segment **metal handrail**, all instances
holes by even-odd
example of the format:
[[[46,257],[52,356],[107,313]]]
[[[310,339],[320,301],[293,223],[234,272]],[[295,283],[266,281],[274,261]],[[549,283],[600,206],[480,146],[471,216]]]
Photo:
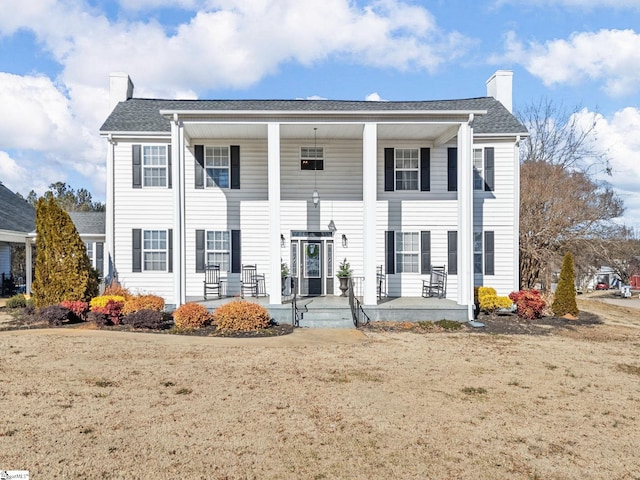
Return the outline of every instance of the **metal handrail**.
[[[349,288],[348,291],[349,304],[350,306],[352,317],[355,327],[358,328],[361,326],[370,322],[370,318],[363,309],[360,301],[357,297],[355,293],[355,283],[350,276],[348,283]]]
[[[303,320],[304,313],[308,312],[308,309],[306,305],[301,306],[303,307],[298,307],[297,300],[297,289],[295,284],[296,278],[294,277],[290,277],[292,298],[291,300],[292,306],[292,326],[295,328],[300,326],[300,320]]]

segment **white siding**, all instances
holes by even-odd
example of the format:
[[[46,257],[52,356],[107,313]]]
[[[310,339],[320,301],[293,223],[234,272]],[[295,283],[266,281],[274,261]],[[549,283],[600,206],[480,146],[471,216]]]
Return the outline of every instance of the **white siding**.
[[[494,231],[495,252],[494,275],[485,275],[475,274],[474,282],[476,286],[486,286],[495,288],[499,295],[507,295],[518,287],[518,279],[514,277],[514,270],[513,265],[517,257],[514,251],[514,217],[516,209],[513,186],[515,171],[514,146],[513,142],[480,141],[476,140],[473,148],[494,147],[495,173],[495,183],[494,192],[474,191],[474,231]]]
[[[324,169],[315,172],[300,170],[299,148],[314,143],[283,138],[281,142],[281,232],[285,238],[285,245],[281,250],[282,261],[291,266],[290,245],[292,230],[327,231],[329,222],[333,220],[337,229],[334,235],[334,273],[342,259],[347,258],[356,276],[362,276],[364,261],[375,261],[376,265],[385,265],[385,232],[389,230],[410,232],[431,231],[431,264],[447,265],[447,231],[457,231],[458,205],[456,192],[447,192],[447,147],[456,145],[455,138],[450,144],[434,147],[428,142],[406,141],[379,141],[377,161],[376,259],[363,259],[362,139],[323,140],[316,145],[324,147]],[[230,139],[190,139],[185,152],[184,180],[184,208],[186,297],[202,296],[203,274],[195,271],[195,230],[241,230],[242,264],[257,264],[259,272],[266,274],[267,291],[271,281],[269,277],[269,223],[266,139],[241,140]],[[148,291],[170,299],[174,298],[173,273],[132,272],[132,229],[174,229],[174,191],[167,188],[132,188],[131,145],[143,141],[119,142],[115,149],[114,175],[115,253],[117,272],[122,283],[134,291]],[[475,283],[495,287],[501,295],[512,291],[513,279],[514,150],[513,142],[478,142],[473,146],[493,146],[495,150],[495,191],[474,193],[474,223],[485,231],[495,231],[495,275],[490,277],[475,276]],[[408,148],[431,147],[431,188],[429,192],[384,192],[384,151],[385,147]],[[192,148],[198,144],[215,146],[240,145],[240,189],[195,188],[195,161]],[[392,296],[420,296],[423,276],[418,273],[405,273],[387,276],[387,293]],[[455,275],[448,275],[447,299],[457,299],[457,280]],[[239,294],[239,274],[228,274],[228,294]],[[319,192],[320,204],[315,208],[310,199],[315,186]],[[349,240],[346,248],[342,244],[342,234]],[[334,281],[334,294],[339,294],[338,282]]]
[[[116,145],[114,155],[114,216],[116,220],[114,232],[115,241],[114,252],[118,277],[121,283],[133,292],[147,292],[162,296],[169,301],[173,301],[174,295],[173,274],[168,272],[132,272],[132,230],[138,228],[144,230],[173,229],[173,189],[153,187],[132,188],[132,144],[159,143],[158,140],[151,140],[135,139],[131,141],[121,141]],[[169,144],[168,138],[161,143]]]

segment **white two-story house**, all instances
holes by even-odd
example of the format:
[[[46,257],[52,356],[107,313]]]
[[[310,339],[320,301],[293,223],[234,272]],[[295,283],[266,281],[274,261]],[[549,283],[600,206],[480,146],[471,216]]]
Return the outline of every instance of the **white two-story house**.
[[[492,286],[505,295],[518,288],[519,139],[528,133],[511,113],[512,72],[500,70],[487,81],[487,97],[452,100],[388,102],[316,100],[165,100],[134,98],[132,81],[123,73],[111,74],[111,113],[99,131],[108,140],[107,177],[106,252],[113,272],[127,288],[163,295],[168,304],[178,305],[202,296],[205,264],[220,264],[228,295],[239,295],[241,265],[254,264],[263,275],[270,306],[282,304],[281,263],[285,263],[298,280],[299,295],[340,295],[335,275],[340,262],[346,258],[356,276],[363,277],[363,305],[377,305],[377,269],[384,269],[386,294],[391,297],[421,297],[423,280],[433,264],[446,266],[448,299],[467,307],[471,319],[474,285]]]

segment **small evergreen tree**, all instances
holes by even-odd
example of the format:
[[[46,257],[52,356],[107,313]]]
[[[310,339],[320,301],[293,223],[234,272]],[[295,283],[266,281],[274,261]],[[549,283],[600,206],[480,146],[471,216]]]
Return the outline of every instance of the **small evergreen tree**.
[[[555,316],[562,316],[568,314],[577,316],[579,312],[576,301],[575,278],[573,256],[568,251],[564,257],[559,279],[555,294],[555,298],[552,304],[552,309]]]
[[[41,307],[56,304],[64,300],[74,301],[78,300],[88,301],[98,293],[98,278],[97,273],[92,267],[86,252],[86,248],[79,235],[69,215],[59,206],[54,198],[39,198],[36,207],[36,261],[35,276],[32,288],[35,307]]]

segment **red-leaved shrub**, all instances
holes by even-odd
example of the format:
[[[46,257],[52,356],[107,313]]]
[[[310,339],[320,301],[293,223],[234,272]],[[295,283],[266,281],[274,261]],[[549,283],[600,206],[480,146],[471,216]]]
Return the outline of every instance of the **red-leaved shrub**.
[[[518,317],[529,320],[541,318],[543,311],[546,306],[546,303],[538,290],[533,289],[531,290],[522,290],[510,293],[509,297],[516,305]]]
[[[80,321],[86,321],[86,316],[89,310],[89,303],[82,301],[73,301],[65,300],[60,302],[60,306],[68,309],[72,312],[77,316]]]
[[[106,315],[109,321],[115,325],[119,324],[123,306],[124,302],[117,301],[109,299],[105,306],[95,306],[91,307],[91,311],[96,313],[100,313]]]

